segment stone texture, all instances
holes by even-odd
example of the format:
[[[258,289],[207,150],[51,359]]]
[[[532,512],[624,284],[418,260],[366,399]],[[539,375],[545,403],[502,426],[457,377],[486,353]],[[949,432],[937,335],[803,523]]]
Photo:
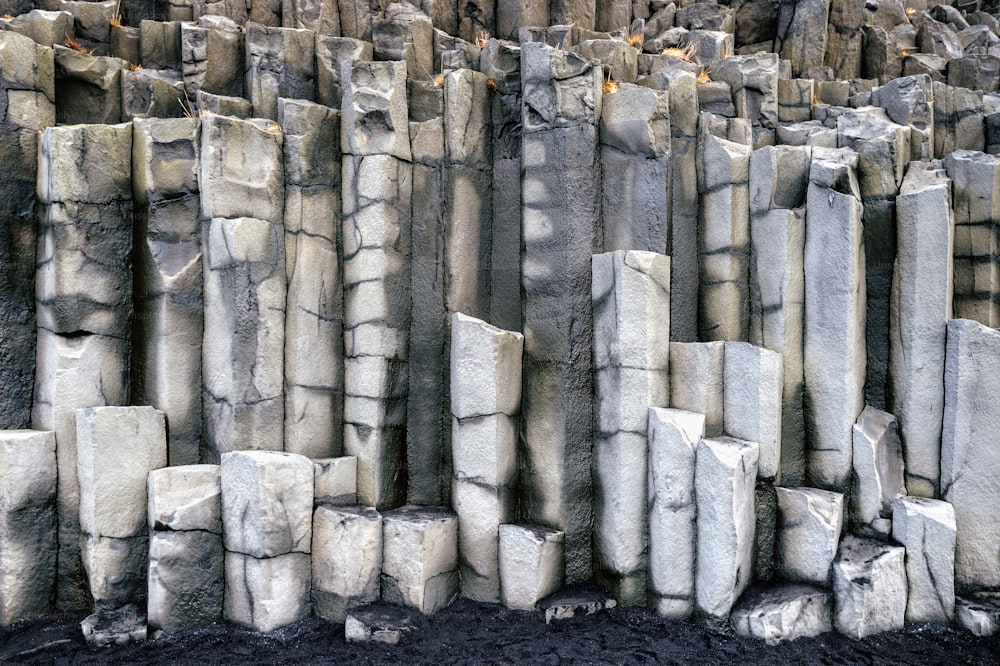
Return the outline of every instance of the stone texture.
[[[733,610],[731,620],[734,630],[738,635],[755,638],[773,646],[802,637],[814,637],[832,630],[833,599],[830,591],[807,585],[793,584],[773,588],[744,596]]]
[[[759,448],[757,444],[727,437],[700,440],[698,446],[695,473],[695,495],[698,509],[696,539],[695,596],[696,610],[708,624],[719,625],[726,623],[733,605],[751,581],[755,525],[754,494]]]
[[[0,534],[4,534],[4,546],[0,553],[0,626],[49,613],[52,607],[56,578],[57,527],[56,498],[56,440],[53,432],[23,430],[0,430]]]
[[[147,636],[147,619],[136,604],[129,604],[119,609],[99,611],[86,617],[80,624],[81,632],[87,644],[97,647],[112,645],[125,645],[146,640]]]
[[[54,47],[55,63],[55,79],[57,83],[54,96],[56,121],[60,124],[95,123],[110,124],[122,121],[122,72],[127,66],[126,61],[114,57],[89,55],[58,45]]]
[[[383,538],[381,592],[383,601],[415,608],[425,615],[432,615],[452,602],[458,594],[459,583],[457,541],[458,537],[458,520],[455,514],[441,507],[406,506],[383,514]]]
[[[181,24],[181,69],[186,91],[190,99],[197,100],[199,92],[235,97],[242,97],[244,93],[245,35],[237,24],[222,17],[216,17],[214,24],[209,26],[203,18],[197,25],[185,22]]]
[[[293,552],[262,559],[240,553],[226,551],[225,556],[225,576],[224,619],[257,631],[266,633],[307,617],[310,611],[310,557],[309,553]]]
[[[330,34],[318,33],[316,37],[315,49],[316,67],[316,102],[340,110],[343,97],[341,78],[341,63],[348,60],[365,60],[369,61],[373,59],[373,51],[371,43],[347,37],[337,37]]]
[[[990,636],[1000,630],[1000,599],[996,593],[984,592],[956,599],[955,620],[960,626],[976,636]]]
[[[564,578],[564,536],[562,532],[529,525],[506,524],[499,527],[499,546],[498,553],[501,601],[506,607],[517,610],[535,610],[539,601],[557,591],[562,585]]]
[[[704,435],[705,425],[704,415],[677,409],[649,408],[648,413],[648,462],[649,604],[662,618],[683,619],[689,617],[694,607],[696,539],[695,472],[698,443]]]
[[[324,504],[338,506],[357,504],[357,459],[350,456],[338,457],[340,458],[313,459],[314,471],[314,499],[317,504]]]
[[[409,609],[378,603],[356,608],[347,613],[345,625],[345,638],[348,643],[375,642],[396,645],[404,641],[406,636],[425,628],[425,621],[420,613]]]
[[[854,427],[853,442],[853,461],[854,479],[851,497],[851,528],[858,534],[870,536],[889,536],[891,528],[892,507],[896,499],[906,495],[902,450],[898,435],[898,426],[896,417],[866,405]]]
[[[149,529],[173,531],[202,530],[216,534],[222,534],[220,466],[216,465],[188,465],[167,467],[150,471],[147,483],[148,509],[147,521]]]
[[[327,621],[339,624],[345,622],[352,608],[379,600],[380,573],[382,566],[383,528],[382,517],[372,508],[360,507],[319,505],[314,512],[312,534],[312,594],[313,612]]]
[[[758,474],[761,478],[774,479],[779,476],[781,456],[782,400],[782,358],[780,354],[743,342],[726,342],[724,350],[724,430],[729,436],[759,443],[760,448],[758,467]]]
[[[286,27],[311,30],[319,35],[337,35],[341,33],[339,3],[335,0],[290,0],[281,3],[282,13],[282,25]]]
[[[132,600],[143,603],[147,594],[147,570],[149,554],[148,536],[125,538],[104,537],[99,535],[82,534],[79,544],[85,579],[88,586],[92,605],[96,611],[111,611]]]
[[[725,345],[723,341],[703,343],[685,343],[671,342],[669,352],[670,384],[670,407],[702,414],[705,419],[705,437],[715,437],[723,434],[724,420],[724,373]]]
[[[834,613],[834,627],[849,638],[858,639],[885,631],[902,629],[907,602],[906,570],[904,564],[904,548],[884,544],[880,542],[847,535],[842,541],[833,567]]]
[[[406,161],[411,157],[409,145],[407,122],[408,117],[405,80],[407,75],[405,63],[399,61],[391,62],[371,62],[360,60],[346,60],[341,65],[341,85],[343,89],[342,152],[354,156],[390,155]]]
[[[148,590],[148,624],[152,629],[172,633],[182,629],[210,624],[222,619],[225,582],[223,543],[220,534],[199,530],[153,531],[149,543]]]
[[[906,550],[905,560],[908,590],[905,621],[915,623],[934,622],[946,624],[951,622],[955,614],[954,565],[956,527],[954,509],[946,502],[918,497],[905,497],[895,501],[893,513],[893,539],[904,546]]]
[[[292,28],[267,27],[250,22],[246,27],[246,42],[245,83],[246,97],[251,101],[255,117],[278,119],[278,97],[294,98],[312,101],[315,97],[315,37],[312,31]]]
[[[577,617],[593,615],[607,609],[615,608],[617,604],[614,598],[604,593],[590,589],[585,588],[581,590],[565,590],[556,593],[538,603],[538,608],[543,612],[546,625],[555,621],[570,620]]]
[[[831,4],[830,0],[808,0],[804,2],[793,0],[780,0],[774,48],[782,58],[791,61],[792,76],[802,76],[810,68],[822,66],[827,39],[827,24],[830,13]]]
[[[831,578],[831,565],[836,555],[843,525],[844,509],[844,498],[842,494],[811,488],[789,488],[777,487],[778,526],[777,533],[778,572],[787,580],[829,586]]]

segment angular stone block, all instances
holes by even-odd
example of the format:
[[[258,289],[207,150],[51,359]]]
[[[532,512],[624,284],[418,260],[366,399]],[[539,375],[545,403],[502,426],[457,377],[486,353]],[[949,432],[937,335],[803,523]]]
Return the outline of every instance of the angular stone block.
[[[851,526],[856,533],[869,536],[881,535],[889,536],[891,528],[892,507],[896,499],[906,495],[902,450],[897,433],[897,421],[891,414],[866,406],[854,427],[853,444],[853,486],[851,496]]]
[[[724,360],[725,346],[722,341],[703,343],[689,343],[671,342],[669,350],[670,385],[670,407],[701,414],[705,416],[705,437],[714,437],[722,434],[724,425]]]
[[[426,615],[431,615],[448,605],[457,597],[459,585],[458,562],[458,519],[454,513],[440,507],[407,506],[383,514],[383,538],[381,592],[383,601],[415,608]]]
[[[724,624],[734,604],[751,581],[755,523],[755,486],[759,445],[728,437],[701,440],[698,445],[695,473],[695,494],[698,510],[696,536],[695,598],[696,608],[707,623]]]
[[[106,537],[83,533],[79,541],[80,555],[93,609],[100,611],[107,611],[119,608],[132,601],[143,602],[147,594],[147,571],[149,555],[149,539],[147,535],[125,538]]]
[[[963,598],[956,598],[955,620],[962,627],[976,636],[990,636],[1000,630],[1000,595],[994,592],[983,592]]]
[[[197,25],[186,22],[181,23],[181,40],[182,74],[188,97],[197,101],[199,92],[235,97],[242,97],[244,93],[244,70],[245,66],[244,45],[245,35],[237,24],[222,17],[217,17],[217,21],[210,28],[203,18]]]
[[[356,60],[347,60],[342,63],[340,83],[343,89],[342,120],[342,153],[358,156],[389,155],[408,161],[411,157],[408,135],[408,116],[406,92],[406,66],[404,62],[371,62]]]
[[[313,460],[314,470],[314,499],[317,504],[339,505],[352,505],[357,503],[357,459],[349,456],[344,457]]]
[[[150,530],[163,530],[176,531],[199,530],[222,535],[221,492],[220,466],[207,464],[164,467],[151,471],[148,476],[147,488],[148,500],[148,526]]]
[[[222,618],[225,581],[223,544],[220,534],[198,530],[180,531],[153,531],[149,543],[148,588],[148,623],[151,628],[171,633],[190,627],[196,627],[216,622]]]
[[[559,589],[564,581],[564,536],[562,532],[529,525],[506,524],[499,527],[499,571],[501,590],[501,601],[506,607],[517,610],[535,610],[537,603]]]
[[[783,367],[781,354],[744,342],[726,342],[724,352],[724,430],[730,436],[759,443],[760,449],[758,473],[761,478],[776,479],[779,475],[781,464]]]
[[[902,628],[907,604],[907,585],[904,561],[904,548],[885,544],[877,541],[846,535],[842,541],[833,568],[833,585],[835,606],[834,617],[834,626],[840,632],[851,638],[858,639],[875,634]]]
[[[310,611],[310,582],[311,558],[308,553],[292,552],[277,556],[260,559],[245,554],[227,551],[225,555],[225,576],[224,619],[259,632],[267,633],[307,617]]]
[[[118,58],[89,55],[58,45],[54,47],[55,59],[55,78],[56,82],[54,99],[57,123],[64,125],[87,123],[112,124],[122,121],[122,72],[127,68],[127,61]]]
[[[146,640],[148,631],[147,620],[137,604],[132,603],[118,609],[99,611],[86,617],[80,624],[81,632],[87,644],[97,647],[112,645],[125,645]]]
[[[292,28],[268,27],[251,22],[246,28],[246,46],[245,83],[246,97],[251,101],[255,117],[278,119],[278,97],[294,98],[312,101],[315,97],[315,36],[312,31]]]
[[[582,590],[570,590],[557,592],[538,603],[538,609],[543,612],[546,625],[559,620],[571,620],[577,617],[593,615],[607,609],[615,608],[618,602],[612,597],[602,592],[589,589]]]
[[[316,33],[318,37],[324,35],[339,35],[341,31],[340,22],[340,13],[337,0],[289,0],[281,3],[282,17],[281,25],[285,27],[310,30]]]
[[[804,75],[810,68],[822,66],[827,38],[827,23],[830,12],[830,0],[809,0],[805,2],[783,3],[779,5],[774,49],[782,58],[791,62],[791,72],[794,77]]]
[[[420,613],[406,608],[377,603],[353,609],[347,613],[345,624],[345,638],[348,643],[378,642],[392,645],[396,645],[403,641],[407,635],[425,629],[426,621]]]
[[[908,589],[906,613],[906,621],[915,623],[934,622],[947,624],[951,622],[955,614],[954,571],[955,538],[956,530],[954,508],[946,502],[918,497],[904,497],[894,502],[892,538],[906,548],[905,559]]]
[[[647,433],[649,457],[648,495],[649,555],[649,604],[662,617],[673,619],[687,619],[694,607],[696,539],[695,471],[698,442],[704,437],[705,415],[674,409],[649,408]]]
[[[314,511],[312,545],[312,590],[313,612],[327,621],[340,624],[344,622],[351,608],[379,600],[383,544],[383,520],[379,512],[367,507],[340,507],[321,505]]]
[[[337,33],[317,33],[315,49],[316,63],[316,102],[337,109],[341,108],[343,93],[341,78],[341,63],[350,60],[372,61],[373,57],[372,43],[346,37],[331,36]]]
[[[0,430],[0,534],[4,534],[4,546],[0,553],[0,626],[49,613],[55,589],[57,544],[56,481],[57,476],[55,435],[51,432],[24,430]]]
[[[836,555],[842,531],[844,511],[842,494],[811,488],[790,488],[776,487],[778,512],[777,539],[778,572],[788,580],[826,586],[830,585],[831,565]]]
[[[773,588],[745,596],[733,610],[731,620],[735,632],[739,635],[759,639],[771,646],[803,637],[813,637],[832,630],[833,597],[830,591],[807,585],[792,584]]]

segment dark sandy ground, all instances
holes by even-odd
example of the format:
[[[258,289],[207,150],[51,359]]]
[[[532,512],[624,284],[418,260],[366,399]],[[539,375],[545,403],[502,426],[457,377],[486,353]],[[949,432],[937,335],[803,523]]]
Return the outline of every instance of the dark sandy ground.
[[[85,645],[78,624],[83,614],[57,615],[0,628],[0,664],[233,664],[242,666],[280,664],[641,664],[1000,664],[1000,636],[979,639],[959,629],[922,625],[856,642],[833,633],[771,647],[757,641],[718,633],[697,625],[664,621],[646,609],[614,609],[545,626],[540,614],[507,610],[499,606],[461,600],[429,619],[427,628],[398,646],[345,644],[343,627],[312,617],[269,634],[257,634],[222,622],[129,646],[96,648]]]

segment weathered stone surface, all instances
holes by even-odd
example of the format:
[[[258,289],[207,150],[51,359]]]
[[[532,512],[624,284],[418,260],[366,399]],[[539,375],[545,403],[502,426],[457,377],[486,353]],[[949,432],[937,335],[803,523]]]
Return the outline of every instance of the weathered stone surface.
[[[808,476],[814,486],[842,492],[847,490],[851,479],[853,426],[863,407],[865,378],[865,256],[862,234],[862,208],[852,156],[841,153],[817,156],[814,150],[807,196],[807,220],[804,250],[805,302],[804,362],[805,406],[808,452]]]
[[[225,583],[223,543],[220,534],[198,530],[180,531],[155,531],[151,533],[149,544],[148,589],[148,623],[151,628],[169,633],[218,621],[222,618]]]
[[[218,534],[222,534],[221,493],[220,467],[216,465],[186,465],[166,467],[150,471],[147,483],[148,507],[147,523],[150,530],[165,530],[176,531],[199,530]]]
[[[376,603],[353,609],[347,613],[345,624],[345,638],[348,643],[361,642],[376,642],[396,645],[403,641],[407,635],[420,631],[425,628],[426,621],[420,613],[409,609],[386,604]]]
[[[95,610],[104,611],[116,609],[131,601],[143,602],[146,598],[149,548],[147,535],[128,538],[103,537],[84,533],[79,540],[80,555],[92,605]]]
[[[930,77],[926,75],[915,75],[895,79],[873,89],[871,96],[871,104],[884,108],[890,120],[897,124],[909,126],[911,131],[911,144],[910,157],[914,160],[928,160],[934,157],[935,131],[933,91]]]
[[[38,45],[50,47],[63,44],[65,40],[74,35],[74,22],[73,15],[66,11],[47,11],[43,9],[32,9],[26,13],[16,12],[14,17],[6,24],[5,29],[29,37]],[[31,6],[35,3],[27,3]]]
[[[955,614],[955,620],[962,627],[976,636],[990,636],[1000,630],[1000,596],[996,593],[982,592],[972,594],[966,597],[956,599]]]
[[[773,131],[778,127],[778,82],[779,56],[774,53],[760,53],[749,55],[742,55],[724,59],[710,65],[707,70],[713,81],[722,81],[729,84],[736,115],[750,120],[754,130],[755,139],[753,143],[756,148],[763,145],[761,137],[765,134],[773,141]]]
[[[506,607],[517,610],[534,610],[538,602],[558,590],[562,585],[564,578],[564,536],[562,532],[529,525],[506,524],[499,526],[499,546],[498,553],[501,601]]]
[[[247,25],[246,40],[245,87],[246,97],[252,102],[255,117],[278,119],[278,97],[294,98],[312,101],[315,97],[315,37],[312,31],[292,28],[266,27],[252,22]]]
[[[347,60],[342,63],[340,84],[343,90],[342,152],[355,156],[390,155],[406,161],[411,158],[407,128],[408,116],[405,82],[407,74],[405,62],[370,62],[359,60]]]
[[[945,374],[945,408],[942,432],[941,467],[941,497],[954,506],[956,524],[955,583],[960,593],[969,588],[994,588],[1000,585],[1000,561],[996,556],[995,544],[1000,543],[1000,523],[995,519],[1000,512],[1000,475],[996,474],[997,460],[992,440],[1000,425],[1000,412],[992,402],[983,402],[982,396],[995,395],[1000,388],[1000,332],[969,320],[955,319],[948,322]]]
[[[956,150],[967,150],[982,151],[985,147],[983,92],[950,86],[935,80],[932,84],[933,90],[934,130],[934,157],[940,160]]]
[[[350,456],[338,457],[340,458],[313,459],[314,471],[314,499],[317,504],[324,504],[337,506],[346,505],[354,505],[357,501],[357,459]]]
[[[457,597],[459,584],[457,542],[458,538],[458,520],[455,514],[441,507],[406,506],[383,514],[383,539],[381,592],[383,601],[415,608],[426,615],[431,615],[451,603]]]
[[[649,408],[648,416],[649,473],[648,477],[649,573],[649,603],[662,618],[686,619],[694,608],[696,539],[695,470],[697,446],[705,431],[705,415],[676,409]]]
[[[96,647],[111,645],[126,645],[130,643],[142,641],[147,638],[147,619],[142,613],[138,605],[133,603],[119,609],[100,611],[88,616],[80,623],[81,631],[86,642]]]
[[[202,92],[234,97],[242,97],[244,93],[244,76],[245,60],[244,49],[245,35],[238,24],[219,16],[210,25],[203,16],[197,25],[185,22],[181,24],[181,71],[189,99],[197,100],[198,92]]]
[[[733,610],[731,620],[735,632],[739,635],[759,639],[772,646],[799,638],[816,636],[833,630],[832,620],[833,600],[831,592],[812,586],[795,584],[777,587],[744,596]]]
[[[122,121],[122,99],[121,74],[127,65],[126,61],[114,57],[89,55],[58,45],[54,47],[55,63],[55,78],[57,82],[54,98],[57,122],[61,124],[92,123],[112,124]]]
[[[24,430],[0,430],[0,534],[4,534],[4,546],[0,553],[0,626],[49,613],[55,589],[57,544],[56,481],[57,476],[55,435],[51,432]]]
[[[760,447],[758,467],[758,475],[762,478],[774,479],[779,476],[781,456],[782,400],[782,358],[780,354],[745,342],[726,342],[724,350],[724,431],[730,436],[758,443]]]
[[[724,374],[725,344],[721,341],[704,343],[685,343],[671,342],[669,352],[670,386],[670,407],[702,414],[705,418],[705,437],[714,437],[722,435],[724,426]]]
[[[779,573],[788,580],[826,586],[830,585],[831,567],[839,544],[844,517],[843,495],[813,488],[789,488],[777,487],[778,524],[777,543]]]
[[[698,510],[696,537],[695,598],[697,611],[707,623],[724,624],[734,604],[751,581],[755,525],[754,494],[759,446],[754,443],[727,437],[701,440],[698,445],[695,473],[695,494]]]
[[[405,63],[407,73],[410,78],[431,77],[434,70],[434,31],[431,21],[424,17],[418,16],[406,19],[378,18],[372,23],[372,39],[374,59],[378,61],[399,61]]]
[[[227,551],[225,555],[225,576],[224,619],[260,632],[269,632],[307,617],[310,611],[310,581],[311,559],[309,553],[293,552],[262,559],[240,553]]]
[[[904,564],[904,548],[885,544],[847,534],[842,541],[833,568],[833,585],[835,606],[834,617],[834,626],[840,632],[851,638],[858,639],[878,633],[903,628],[907,600],[906,570]]]
[[[281,128],[274,123],[263,119],[244,120],[216,115],[202,117],[200,185],[202,219],[250,217],[275,223],[281,222],[284,206],[284,181],[282,171],[282,153],[283,141]]]
[[[338,37],[318,32],[316,36],[315,50],[316,66],[316,102],[337,109],[341,108],[343,93],[341,78],[341,64],[348,60],[362,60],[369,61],[373,59],[372,43],[346,37]]]
[[[905,496],[907,490],[904,484],[904,465],[896,417],[866,405],[853,429],[853,461],[854,479],[851,496],[851,527],[854,532],[865,536],[890,535],[892,508],[897,498]]]
[[[327,621],[339,624],[345,622],[351,608],[379,600],[380,573],[382,568],[383,522],[378,512],[368,507],[358,507],[319,505],[314,512],[312,534],[312,594],[313,612]]]
[[[599,591],[584,589],[558,592],[538,603],[538,608],[544,613],[545,623],[549,624],[555,621],[571,619],[583,616],[592,615],[617,606],[616,600],[612,597]]]
[[[319,35],[339,35],[341,31],[340,22],[340,12],[337,0],[288,0],[281,3],[282,17],[281,25],[286,27],[311,30]]]
[[[292,552],[310,553],[314,474],[313,465],[305,456],[273,451],[241,451],[223,454],[221,467],[222,515],[226,549],[259,558],[265,558]]]
[[[197,104],[200,114],[214,114],[246,119],[252,117],[252,106],[249,101],[240,97],[234,97],[214,94],[199,90],[197,94]]]
[[[804,2],[792,0],[780,0],[774,49],[782,58],[791,61],[792,76],[801,76],[810,68],[822,65],[827,41],[827,24],[831,4],[829,0],[809,0]]]
[[[956,529],[954,508],[946,502],[918,497],[904,497],[894,502],[892,538],[906,548],[905,560],[908,590],[906,612],[906,621],[918,623],[928,622],[951,623],[955,613],[954,572],[954,562]]]
[[[896,201],[897,250],[891,291],[890,334],[889,403],[901,426],[899,433],[905,460],[906,485],[909,495],[936,497],[940,490],[940,426],[944,409],[943,379],[944,375],[947,321],[952,316],[952,258],[954,219],[951,210],[951,182],[942,169],[933,168],[931,163],[912,162]]]

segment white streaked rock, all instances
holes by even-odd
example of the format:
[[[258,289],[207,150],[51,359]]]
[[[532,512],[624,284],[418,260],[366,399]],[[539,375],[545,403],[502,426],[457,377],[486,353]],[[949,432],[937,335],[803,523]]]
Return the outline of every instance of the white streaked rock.
[[[499,527],[499,567],[501,586],[501,601],[506,607],[517,610],[534,610],[540,600],[556,592],[562,585],[564,578],[564,536],[562,532],[535,526],[514,524],[506,524]]]
[[[817,636],[832,630],[833,596],[829,590],[807,585],[794,584],[781,586],[746,595],[733,610],[731,620],[734,631],[739,635],[759,639],[772,646],[799,638]]]
[[[309,616],[310,610],[310,582],[311,558],[308,553],[294,552],[261,559],[237,552],[225,552],[225,579],[224,618],[258,632],[266,633]]]
[[[836,561],[833,566],[833,585],[835,605],[834,626],[840,632],[851,638],[858,639],[875,634],[903,628],[907,599],[906,569],[904,563],[904,547],[887,545],[883,542],[846,535],[841,542]]]
[[[783,367],[781,354],[744,342],[726,342],[724,354],[724,429],[727,435],[749,441],[757,442],[760,446],[758,474],[761,478],[775,479],[779,476],[781,464]]]
[[[349,609],[378,600],[382,557],[382,518],[376,510],[367,507],[333,506],[320,505],[314,512],[312,546],[312,590],[313,612],[327,621],[339,624],[345,622]]]
[[[724,420],[724,360],[725,346],[723,342],[694,343],[671,342],[669,352],[670,386],[670,407],[702,414],[705,418],[705,437],[715,437],[723,434]]]
[[[357,503],[357,458],[350,456],[334,458],[313,459],[314,471],[314,499],[317,504],[342,505],[353,505]]]
[[[889,536],[891,528],[892,507],[896,499],[906,495],[902,451],[897,433],[897,420],[892,414],[866,406],[854,426],[853,443],[853,462],[854,478],[851,499],[851,525],[853,530],[860,534]]]
[[[892,537],[906,548],[906,567],[908,587],[906,621],[915,623],[934,622],[949,624],[954,617],[955,605],[954,578],[955,536],[956,531],[954,509],[946,502],[918,497],[905,497],[895,501],[892,520]]]
[[[777,535],[777,545],[779,573],[788,580],[826,586],[830,585],[831,565],[837,553],[843,523],[844,507],[842,494],[811,488],[789,488],[777,487],[778,524]]]
[[[406,506],[383,513],[383,549],[381,591],[383,601],[416,608],[426,615],[431,615],[448,605],[457,597],[459,589],[458,556],[458,519],[455,513],[440,507]]]

